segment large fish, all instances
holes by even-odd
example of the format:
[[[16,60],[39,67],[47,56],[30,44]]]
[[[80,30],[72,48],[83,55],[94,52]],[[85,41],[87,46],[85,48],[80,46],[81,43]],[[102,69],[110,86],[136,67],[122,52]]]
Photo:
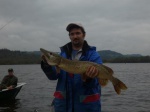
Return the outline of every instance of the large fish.
[[[95,66],[98,70],[98,75],[96,76],[98,79],[101,86],[103,86],[107,85],[109,79],[111,81],[117,94],[120,94],[121,92],[121,90],[126,90],[127,88],[125,84],[121,81],[113,76],[113,70],[110,68],[104,65],[95,63],[94,62],[84,61],[71,60],[64,58],[57,54],[53,52],[45,50],[46,49],[40,48],[40,50],[43,54],[46,59],[46,60],[48,64],[53,66],[57,66],[61,69],[67,72],[75,74],[80,74],[82,77],[84,73],[85,75],[86,70],[91,66]]]

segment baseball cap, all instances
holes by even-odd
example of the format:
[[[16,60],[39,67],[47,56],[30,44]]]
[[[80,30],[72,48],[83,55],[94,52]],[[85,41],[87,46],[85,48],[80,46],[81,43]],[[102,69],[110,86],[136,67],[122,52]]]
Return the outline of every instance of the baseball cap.
[[[8,72],[13,72],[13,70],[14,69],[10,68],[9,67]]]
[[[77,27],[82,28],[85,32],[84,28],[81,23],[72,23],[68,24],[68,26],[66,28],[67,31],[70,31],[72,28]]]

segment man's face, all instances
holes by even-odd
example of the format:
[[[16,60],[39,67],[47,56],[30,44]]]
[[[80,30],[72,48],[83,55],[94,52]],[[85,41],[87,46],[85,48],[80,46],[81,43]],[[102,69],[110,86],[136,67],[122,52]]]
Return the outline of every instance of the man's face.
[[[9,75],[13,75],[13,71],[9,71],[8,73]]]
[[[84,41],[85,34],[83,34],[82,30],[79,28],[76,28],[72,29],[69,33],[70,38],[73,45],[77,47],[83,46],[82,45]]]

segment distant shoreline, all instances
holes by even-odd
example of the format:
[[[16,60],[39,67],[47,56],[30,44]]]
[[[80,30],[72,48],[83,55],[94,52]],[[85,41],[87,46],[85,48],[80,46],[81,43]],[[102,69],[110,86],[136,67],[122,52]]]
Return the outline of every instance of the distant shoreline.
[[[40,64],[41,58],[41,52],[39,51],[27,52],[17,51],[13,51],[6,49],[0,49],[0,65],[18,65],[35,64]],[[139,54],[123,55],[120,53],[115,52],[115,51],[106,50],[104,51],[98,51],[99,54],[103,61],[103,63],[150,63],[150,56],[143,56]]]

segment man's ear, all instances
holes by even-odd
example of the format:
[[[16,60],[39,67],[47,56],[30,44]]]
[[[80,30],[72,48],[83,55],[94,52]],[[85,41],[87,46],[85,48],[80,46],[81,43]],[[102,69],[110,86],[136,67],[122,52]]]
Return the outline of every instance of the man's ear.
[[[68,35],[70,39],[70,32]]]
[[[86,33],[83,34],[83,35],[85,39]]]

